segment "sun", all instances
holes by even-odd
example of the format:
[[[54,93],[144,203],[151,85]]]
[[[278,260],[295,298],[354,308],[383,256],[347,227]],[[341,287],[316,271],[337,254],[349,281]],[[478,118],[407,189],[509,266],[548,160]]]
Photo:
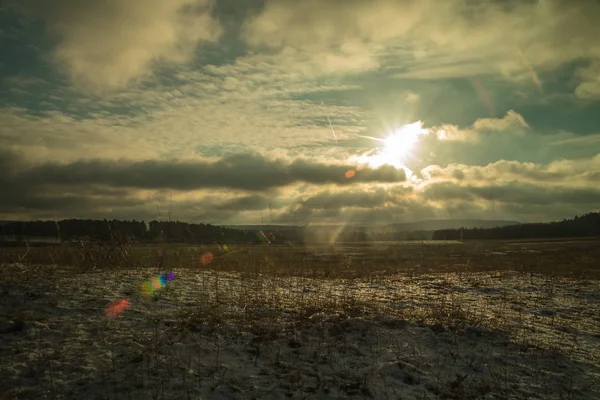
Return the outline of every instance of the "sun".
[[[404,163],[418,141],[420,135],[427,133],[423,128],[423,123],[419,121],[413,123],[404,125],[389,136],[383,139],[374,139],[382,142],[381,148],[374,154],[370,156],[368,161],[369,165],[376,168],[385,165],[390,165],[399,168],[404,168]]]
[[[420,126],[412,126],[415,124],[411,124],[403,127],[388,137],[384,139],[384,147],[382,153],[390,158],[399,157],[403,158],[407,156],[410,151],[418,140],[418,136],[420,133]]]

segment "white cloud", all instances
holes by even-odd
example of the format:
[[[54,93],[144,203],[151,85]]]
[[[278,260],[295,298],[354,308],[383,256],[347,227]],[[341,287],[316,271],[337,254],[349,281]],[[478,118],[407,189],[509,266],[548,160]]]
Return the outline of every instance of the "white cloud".
[[[477,120],[469,127],[462,129],[455,125],[445,124],[441,126],[431,128],[430,131],[436,135],[438,139],[443,140],[460,141],[479,140],[482,134],[489,132],[500,132],[508,134],[521,134],[530,128],[523,116],[513,110],[509,110],[505,116],[501,118],[482,118]]]
[[[47,88],[49,102],[67,103],[69,108],[33,114],[22,108],[0,108],[0,140],[9,144],[12,149],[24,152],[30,159],[67,161],[89,157],[146,159],[193,157],[204,150],[235,151],[251,149],[262,151],[291,150],[305,146],[314,146],[310,153],[302,156],[322,157],[330,147],[321,148],[315,144],[330,144],[335,142],[326,118],[330,118],[339,141],[352,136],[364,129],[365,112],[355,107],[331,105],[288,99],[291,95],[329,90],[345,90],[348,86],[331,84],[319,85],[308,82],[290,82],[274,74],[273,85],[262,86],[263,75],[231,67],[226,73],[215,75],[213,70],[208,73],[197,71],[181,71],[179,77],[183,83],[172,87],[159,86],[152,89],[133,88],[100,96],[78,97],[61,89],[54,95],[51,88]],[[105,111],[120,108],[133,108],[132,113],[122,114]]]
[[[471,130],[463,130],[455,125],[446,124],[432,129],[439,140],[443,140],[456,141],[460,141],[477,140],[477,135],[475,131]]]
[[[432,183],[449,181],[478,186],[486,186],[492,183],[498,184],[516,182],[523,182],[543,185],[547,187],[557,186],[579,188],[597,188],[597,183],[589,178],[600,172],[600,154],[594,157],[575,160],[558,160],[545,164],[507,160],[502,160],[483,166],[479,166],[460,164],[450,164],[445,167],[430,165],[422,170],[421,174],[425,179],[418,184],[426,186]]]
[[[257,49],[266,47],[279,52],[277,57],[286,59],[285,54],[294,54],[290,59],[299,59],[298,54],[321,61],[322,70],[313,73],[326,72],[329,63],[324,54],[338,54],[351,47],[352,58],[345,60],[346,68],[392,68],[398,70],[397,76],[428,79],[485,74],[500,74],[507,78],[521,80],[528,79],[541,89],[541,83],[536,70],[553,69],[570,62],[585,59],[600,60],[600,25],[595,22],[600,16],[600,4],[592,0],[569,2],[558,0],[542,0],[535,2],[467,2],[460,0],[437,1],[387,0],[364,1],[358,0],[308,0],[302,1],[272,0],[267,2],[262,12],[247,22],[242,34],[246,42]],[[585,96],[596,90],[587,88],[585,77],[579,95]],[[387,64],[382,64],[382,55],[387,57]]]
[[[132,81],[150,75],[153,62],[162,61],[181,63],[190,60],[199,41],[216,41],[223,30],[210,14],[210,0],[129,0],[125,1],[115,0],[88,1],[70,0],[29,0],[25,3],[33,15],[43,19],[47,29],[58,41],[53,53],[53,59],[76,84],[100,90],[119,88]]]
[[[421,96],[417,93],[413,91],[406,91],[405,96],[406,94],[406,102],[411,103],[415,103],[419,101],[420,97]]]
[[[294,100],[294,97],[311,93],[357,89],[356,85],[340,84],[330,80],[323,83],[292,74],[279,64],[267,64],[265,57],[239,59],[234,64],[218,66],[209,65],[203,68],[181,67],[174,77],[177,82],[169,85],[155,84],[150,88],[131,86],[118,91],[87,94],[78,90],[46,84],[43,88],[44,109],[53,111],[33,114],[25,108],[0,108],[0,140],[8,141],[12,149],[22,151],[31,159],[67,161],[87,157],[128,158],[139,159],[195,157],[199,152],[206,156],[215,153],[252,149],[267,152],[278,150],[298,152],[304,146],[313,147],[302,156],[320,158],[331,149],[317,144],[327,145],[336,142],[326,121],[329,116],[338,140],[346,139],[364,130],[367,113],[357,107]],[[15,79],[14,85],[27,90],[32,90],[30,83]],[[107,110],[125,110],[124,114]]]
[[[516,133],[520,133],[529,127],[529,126],[523,117],[519,114],[512,110],[509,110],[503,118],[483,118],[476,121],[473,125],[473,129],[479,132],[492,131],[510,131]]]

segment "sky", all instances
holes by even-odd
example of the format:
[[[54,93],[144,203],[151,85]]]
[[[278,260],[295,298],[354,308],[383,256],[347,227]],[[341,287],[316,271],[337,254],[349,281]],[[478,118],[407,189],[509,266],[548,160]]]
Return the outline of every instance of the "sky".
[[[83,218],[154,220],[171,218],[194,223],[229,224],[381,224],[452,218],[502,219],[525,222],[558,220],[600,210],[600,23],[600,2],[596,0],[414,0],[96,0],[3,0],[0,7],[0,220]]]

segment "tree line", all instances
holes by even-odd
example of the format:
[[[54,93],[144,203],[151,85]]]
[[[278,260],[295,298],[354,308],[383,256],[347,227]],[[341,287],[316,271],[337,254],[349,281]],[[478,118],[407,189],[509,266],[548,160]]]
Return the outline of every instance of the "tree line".
[[[107,241],[122,240],[143,242],[148,241],[184,242],[195,243],[284,243],[290,241],[296,243],[311,239],[314,235],[305,226],[279,230],[276,226],[266,227],[262,230],[226,227],[200,223],[199,224],[176,221],[156,221],[116,220],[67,219],[58,221],[13,221],[0,224],[0,239],[21,241],[33,238],[55,239],[59,242],[81,240],[94,240]],[[368,230],[364,228],[347,226],[340,231],[336,229],[336,240],[342,242],[364,242],[386,240],[422,240],[426,239],[441,240],[556,238],[600,236],[600,213],[595,212],[556,222],[519,224],[493,228],[449,229],[433,231],[400,232],[391,227]]]
[[[544,238],[558,238],[579,237],[600,236],[600,213],[596,212],[592,212],[581,216],[576,216],[571,219],[564,219],[561,221],[545,223],[529,223],[484,229],[480,228],[464,229],[450,229],[438,230],[433,233],[433,240],[467,240],[474,239],[478,240],[485,239],[521,239]]]
[[[133,220],[129,221],[117,220],[66,219],[58,221],[13,221],[0,225],[0,235],[6,239],[24,240],[26,238],[54,238],[60,241],[85,240],[96,240],[107,241],[112,240],[151,241],[162,240],[172,242],[216,243],[258,243],[267,240],[272,241],[276,240],[273,234],[266,235],[242,229],[229,228],[200,223],[196,224],[177,221],[154,221],[146,222]]]

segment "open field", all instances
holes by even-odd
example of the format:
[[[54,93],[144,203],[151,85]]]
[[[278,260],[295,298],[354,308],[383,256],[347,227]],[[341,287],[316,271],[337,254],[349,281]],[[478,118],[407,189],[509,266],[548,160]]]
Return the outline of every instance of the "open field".
[[[394,399],[599,399],[600,391],[600,241],[559,242],[439,242],[375,243],[359,245],[251,246],[132,245],[119,243],[0,249],[0,398],[181,399],[389,398]],[[139,281],[173,270],[177,278],[151,296],[138,292]],[[106,305],[124,297],[132,303],[123,314],[111,319],[104,314]]]

